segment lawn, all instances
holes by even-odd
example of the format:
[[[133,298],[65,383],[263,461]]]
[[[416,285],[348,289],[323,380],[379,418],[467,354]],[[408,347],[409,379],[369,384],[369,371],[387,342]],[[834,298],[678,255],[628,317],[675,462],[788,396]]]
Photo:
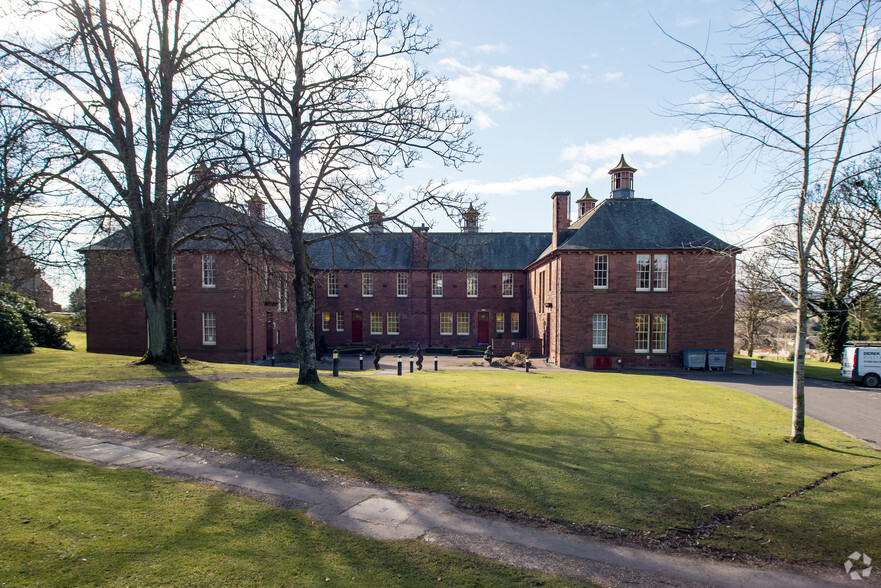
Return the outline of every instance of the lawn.
[[[465,504],[549,518],[563,523],[635,531],[659,537],[672,528],[693,529],[725,515],[744,512],[701,543],[795,561],[808,560],[839,563],[854,549],[881,544],[881,467],[842,474],[808,492],[796,493],[826,475],[881,463],[881,453],[830,428],[809,420],[806,431],[813,444],[797,445],[782,442],[789,430],[789,411],[746,393],[679,379],[633,374],[454,371],[401,376],[325,378],[321,386],[302,387],[280,380],[248,380],[169,386],[113,393],[47,406],[50,414],[178,440],[270,460],[404,487],[429,489],[460,497]],[[761,507],[796,491],[782,506]],[[819,533],[795,533],[801,528],[824,529]]]
[[[749,368],[753,359],[757,362],[757,368],[768,372],[791,375],[793,370],[793,362],[784,360],[774,359],[769,359],[751,358],[747,356],[738,355],[734,357],[735,367]],[[840,376],[841,363],[823,362],[812,360],[807,360],[805,366],[805,376],[813,378],[840,382],[842,380]]]
[[[197,485],[164,479],[133,469],[105,469],[61,458],[26,444],[0,437],[0,579],[3,586],[326,586],[567,586],[572,584],[412,541],[375,541],[312,521],[299,512],[281,509]]]
[[[0,355],[0,385],[117,380],[160,377],[175,375],[203,375],[225,373],[275,372],[284,371],[291,373],[291,369],[263,367],[244,364],[226,364],[202,362],[190,360],[179,369],[163,369],[150,365],[134,365],[137,357],[103,354],[84,354],[86,343],[85,333],[70,332],[68,340],[76,346],[74,352],[37,347],[34,353],[17,355]]]

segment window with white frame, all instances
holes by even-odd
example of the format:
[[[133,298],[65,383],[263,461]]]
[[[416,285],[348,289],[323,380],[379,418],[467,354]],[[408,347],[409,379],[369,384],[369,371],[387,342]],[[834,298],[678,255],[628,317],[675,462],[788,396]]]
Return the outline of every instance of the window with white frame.
[[[636,353],[647,353],[649,350],[649,325],[650,315],[646,314],[635,314],[635,343],[634,348]]]
[[[440,312],[440,335],[453,335],[453,316],[452,312]]]
[[[328,273],[327,278],[327,297],[339,297],[339,292],[338,275],[334,273]]]
[[[176,289],[176,255],[172,255],[171,262],[171,278],[173,289]]]
[[[387,312],[387,335],[398,335],[400,328],[400,316],[398,312]]]
[[[345,313],[341,311],[336,311],[336,331],[341,332],[345,330]]]
[[[433,272],[431,275],[431,279],[432,297],[443,297],[443,276],[442,272]]]
[[[500,334],[504,333],[505,329],[505,317],[504,313],[496,313],[496,332]]]
[[[636,257],[636,291],[649,291],[651,287],[651,256],[647,254],[638,254]]]
[[[502,297],[513,297],[513,273],[507,272],[502,273]]]
[[[608,344],[608,314],[593,314],[593,320],[592,331],[593,335],[592,348],[607,348]]]
[[[404,272],[398,272],[397,275],[397,297],[408,297],[409,293],[409,274]]]
[[[478,274],[475,272],[470,272],[466,274],[466,297],[478,297]]]
[[[277,281],[278,287],[278,312],[284,313],[288,311],[288,293],[287,276],[284,274],[280,274]]]
[[[370,312],[370,329],[371,335],[383,335],[383,316],[381,312]]]
[[[598,254],[594,256],[594,289],[608,289],[609,267],[609,256],[606,254]]]
[[[373,283],[373,274],[370,272],[362,272],[362,297],[372,297],[374,292]]]
[[[512,333],[520,333],[520,322],[519,313],[515,312],[511,313],[510,329]]]
[[[322,331],[330,331],[331,312],[326,311],[322,313]]]
[[[470,314],[466,312],[458,312],[457,315],[457,335],[468,335],[470,331]]]
[[[202,312],[203,345],[216,345],[217,341],[216,326],[216,312]]]
[[[652,327],[652,351],[655,353],[667,353],[667,314],[658,314],[653,316]]]
[[[653,289],[657,291],[666,291],[668,287],[669,259],[667,254],[654,255],[654,274]]]
[[[216,286],[216,275],[215,277],[216,262],[214,254],[204,254],[202,257],[202,286],[212,288]]]

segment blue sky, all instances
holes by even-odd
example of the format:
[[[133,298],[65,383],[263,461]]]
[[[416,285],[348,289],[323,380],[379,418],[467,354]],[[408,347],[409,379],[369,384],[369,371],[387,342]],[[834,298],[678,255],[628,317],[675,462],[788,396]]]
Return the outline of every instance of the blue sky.
[[[752,172],[731,174],[724,143],[716,132],[690,128],[687,121],[666,115],[665,103],[686,101],[700,90],[668,72],[687,55],[657,27],[653,18],[674,36],[703,46],[709,36],[713,43],[726,41],[726,29],[737,20],[736,3],[712,0],[666,1],[621,0],[616,2],[570,1],[541,3],[522,1],[404,0],[404,6],[432,28],[441,45],[423,64],[448,79],[455,104],[474,117],[474,138],[484,154],[480,163],[466,167],[461,173],[431,170],[476,194],[487,204],[482,229],[496,231],[549,231],[551,215],[550,196],[555,190],[569,190],[576,200],[587,187],[595,198],[603,199],[609,194],[609,170],[623,153],[636,172],[636,196],[650,198],[728,241],[739,242],[762,221],[752,216],[752,205],[768,184]],[[437,229],[453,227],[451,223],[438,222]]]
[[[652,18],[676,37],[702,46],[708,37],[715,43],[731,40],[724,31],[740,17],[734,3],[722,0],[620,0],[613,2],[566,0],[543,3],[521,0],[402,0],[404,10],[415,14],[440,42],[439,49],[419,63],[449,80],[451,94],[458,107],[474,117],[474,140],[482,150],[482,160],[457,172],[431,163],[404,179],[414,185],[427,177],[444,178],[486,203],[483,231],[550,231],[552,192],[569,189],[576,201],[587,187],[595,198],[602,200],[609,194],[609,171],[623,152],[628,162],[639,170],[635,176],[636,196],[650,198],[725,240],[739,245],[765,221],[751,214],[769,183],[753,170],[732,175],[724,145],[717,133],[689,127],[687,121],[665,114],[665,103],[686,101],[699,93],[699,89],[666,72],[687,54],[663,34]],[[46,278],[56,287],[56,300],[65,303],[70,290],[83,280],[81,273],[75,280],[51,272]],[[455,230],[453,221],[437,218],[434,230]]]

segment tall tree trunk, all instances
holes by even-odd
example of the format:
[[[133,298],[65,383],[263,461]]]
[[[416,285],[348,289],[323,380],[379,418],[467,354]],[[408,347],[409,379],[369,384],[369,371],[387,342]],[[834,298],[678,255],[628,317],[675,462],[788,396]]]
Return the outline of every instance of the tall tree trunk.
[[[797,324],[794,354],[793,387],[792,430],[790,440],[795,443],[803,443],[807,441],[804,434],[805,416],[805,399],[804,395],[806,344],[809,311],[808,306],[807,294],[808,286],[807,279],[806,262],[800,263],[799,280],[799,289],[797,301]]]
[[[291,235],[295,273],[293,281],[293,287],[296,303],[296,314],[299,372],[298,385],[312,385],[320,383],[317,367],[315,332],[315,306],[313,285],[314,281],[310,271],[307,255],[302,233],[296,230],[292,230]]]

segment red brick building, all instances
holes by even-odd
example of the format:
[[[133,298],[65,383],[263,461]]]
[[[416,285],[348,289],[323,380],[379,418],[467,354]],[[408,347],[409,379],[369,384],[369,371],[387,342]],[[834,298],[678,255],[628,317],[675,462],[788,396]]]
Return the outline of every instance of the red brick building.
[[[612,171],[611,197],[598,204],[587,192],[578,202],[577,220],[569,222],[569,192],[552,195],[552,231],[540,233],[479,232],[479,214],[472,207],[465,214],[461,233],[430,233],[426,227],[409,233],[385,232],[382,212],[373,208],[368,231],[315,242],[308,250],[315,280],[316,336],[332,348],[350,344],[452,348],[494,342],[497,353],[522,348],[564,367],[607,366],[621,357],[623,367],[681,367],[684,349],[723,349],[731,366],[734,314],[735,256],[739,251],[651,200],[635,197],[632,168],[622,159]],[[218,240],[191,241],[177,251],[175,306],[180,352],[204,359],[251,361],[273,352],[294,350],[295,341],[293,306],[287,286],[293,270],[282,254],[272,257],[238,254]],[[112,237],[86,250],[87,298],[89,309],[89,351],[141,353],[146,340],[143,306],[124,292],[137,290],[137,279],[124,242]],[[213,257],[215,284],[206,284],[206,256]]]

